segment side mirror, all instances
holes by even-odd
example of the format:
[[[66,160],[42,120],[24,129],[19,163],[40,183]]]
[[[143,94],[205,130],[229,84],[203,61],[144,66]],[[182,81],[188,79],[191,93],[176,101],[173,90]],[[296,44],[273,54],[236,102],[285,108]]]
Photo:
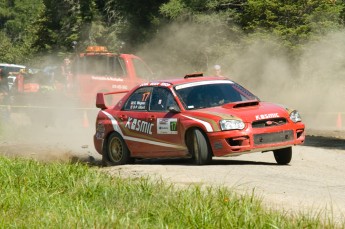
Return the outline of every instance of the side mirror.
[[[178,107],[174,106],[169,106],[168,108],[169,112],[176,113],[180,113],[180,109]]]

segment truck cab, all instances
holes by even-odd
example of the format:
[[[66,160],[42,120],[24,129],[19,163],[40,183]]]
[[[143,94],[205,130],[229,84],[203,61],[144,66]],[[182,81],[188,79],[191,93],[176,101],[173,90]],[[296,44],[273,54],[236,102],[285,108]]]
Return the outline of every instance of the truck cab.
[[[153,74],[151,70],[141,58],[132,54],[120,54],[109,52],[105,46],[89,46],[86,50],[86,52],[81,53],[71,62],[71,72],[67,76],[67,88],[69,93],[75,94],[83,105],[93,105],[95,102],[96,94],[99,92],[110,92],[122,90],[128,90],[139,84],[152,78]]]
[[[113,52],[109,52],[105,46],[88,46],[85,52],[79,53],[71,60],[65,58],[65,62],[61,67],[57,66],[48,74],[43,74],[44,71],[34,75],[24,74],[18,76],[16,86],[17,96],[32,97],[31,100],[38,101],[54,106],[54,101],[61,99],[66,106],[70,101],[73,106],[77,105],[80,107],[94,107],[97,92],[115,92],[121,90],[128,90],[139,84],[152,78],[153,73],[146,63],[139,57],[132,54],[118,54]],[[114,104],[119,97],[108,97],[107,104],[109,105]],[[43,95],[44,99],[36,99]]]

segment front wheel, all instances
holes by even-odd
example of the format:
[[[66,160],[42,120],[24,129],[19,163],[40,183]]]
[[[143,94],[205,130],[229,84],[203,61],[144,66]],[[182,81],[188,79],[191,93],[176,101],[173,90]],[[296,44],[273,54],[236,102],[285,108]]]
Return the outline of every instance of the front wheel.
[[[289,148],[285,148],[276,150],[273,151],[276,162],[280,165],[285,165],[289,164],[292,158],[292,147],[287,147]]]
[[[107,141],[103,152],[102,159],[103,165],[107,166],[116,165],[121,165],[126,164],[131,162],[131,159],[129,150],[124,140],[121,136],[121,135],[115,132],[114,131],[109,137]]]
[[[204,133],[198,129],[195,129],[193,132],[193,156],[197,165],[205,165],[210,163],[212,159],[212,156],[210,152],[210,148],[206,137]]]

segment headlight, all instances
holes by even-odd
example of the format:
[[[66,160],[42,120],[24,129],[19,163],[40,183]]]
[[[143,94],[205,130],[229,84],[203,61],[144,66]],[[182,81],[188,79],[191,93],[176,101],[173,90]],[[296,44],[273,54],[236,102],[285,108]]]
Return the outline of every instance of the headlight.
[[[290,119],[295,123],[302,121],[301,117],[298,111],[295,110],[291,112],[290,115]]]
[[[237,129],[241,130],[244,129],[245,125],[243,121],[241,120],[221,120],[220,122],[220,126],[222,130],[233,130]]]

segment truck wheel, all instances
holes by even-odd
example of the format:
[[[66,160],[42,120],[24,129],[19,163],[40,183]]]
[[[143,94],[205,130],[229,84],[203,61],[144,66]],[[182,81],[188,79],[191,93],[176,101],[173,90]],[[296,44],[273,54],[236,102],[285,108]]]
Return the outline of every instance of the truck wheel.
[[[109,137],[105,145],[105,147],[103,152],[102,159],[103,165],[107,166],[118,165],[122,165],[131,162],[131,160],[130,153],[126,144],[121,135],[116,132],[113,132]]]
[[[198,129],[194,129],[193,132],[193,148],[192,146],[194,160],[197,165],[205,165],[210,163],[212,159],[212,156],[210,152],[210,148],[206,137],[204,133],[200,130]]]
[[[289,164],[292,158],[292,147],[287,147],[289,148],[285,148],[276,150],[273,151],[276,162],[280,165],[285,165]]]

